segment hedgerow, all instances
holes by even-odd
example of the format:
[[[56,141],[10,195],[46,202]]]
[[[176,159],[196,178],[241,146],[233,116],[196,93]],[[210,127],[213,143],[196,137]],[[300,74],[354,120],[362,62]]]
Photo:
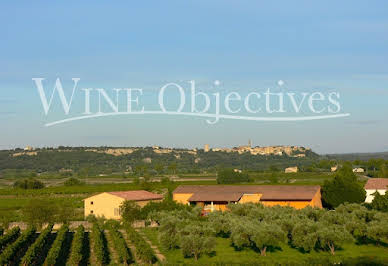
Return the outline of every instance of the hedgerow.
[[[85,231],[83,225],[80,225],[76,230],[72,243],[70,256],[67,264],[70,265],[79,265],[83,258],[82,250],[83,250]]]
[[[61,250],[64,246],[69,229],[68,225],[64,224],[59,230],[57,233],[56,239],[51,247],[45,260],[44,265],[54,265],[56,264],[60,254]]]
[[[1,236],[0,239],[0,250],[1,250],[7,245],[11,242],[18,238],[18,237],[20,234],[20,228],[18,227],[14,227],[6,234]]]
[[[0,256],[0,265],[6,265],[10,264],[13,260],[18,251],[30,242],[34,237],[36,230],[33,226],[24,231],[19,238],[17,238],[15,242],[7,246],[3,251]]]
[[[109,259],[109,255],[107,247],[106,242],[105,236],[102,229],[99,226],[97,222],[96,221],[93,225],[91,233],[91,238],[94,244],[93,247],[94,252],[96,257],[99,264],[104,265],[108,264]]]
[[[136,248],[136,255],[142,262],[150,264],[154,263],[157,260],[154,252],[151,247],[135,229],[130,226],[127,226],[126,230],[130,241],[133,242]]]
[[[132,261],[133,260],[132,255],[126,244],[126,243],[121,233],[113,226],[109,228],[109,234],[111,237],[114,244],[114,247],[117,253],[119,258],[119,262],[124,265],[129,265]]]
[[[35,263],[48,241],[49,241],[50,235],[53,226],[52,224],[48,226],[47,227],[47,228],[42,231],[39,236],[36,240],[28,249],[21,261],[21,265],[28,266],[26,265],[31,265],[35,264]]]

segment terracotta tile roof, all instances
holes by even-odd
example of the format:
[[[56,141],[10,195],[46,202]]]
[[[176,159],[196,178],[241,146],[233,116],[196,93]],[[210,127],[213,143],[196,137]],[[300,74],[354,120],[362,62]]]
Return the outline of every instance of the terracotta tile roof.
[[[137,190],[133,191],[124,191],[106,192],[108,193],[122,198],[126,200],[142,201],[143,200],[152,200],[163,199],[163,196],[159,194],[154,193],[143,190]]]
[[[384,189],[388,189],[387,187],[388,185],[388,178],[369,178],[364,188],[367,189],[379,189],[383,190]]]
[[[270,185],[202,185],[181,185],[176,188],[173,193],[194,193],[190,200],[197,199],[195,200],[200,201],[202,195],[206,201],[211,201],[210,198],[213,197],[213,201],[219,197],[218,194],[225,194],[221,197],[233,197],[230,195],[226,195],[227,193],[254,194],[262,194],[261,201],[311,201],[312,199],[320,189],[320,186],[314,186],[280,185],[276,186]]]

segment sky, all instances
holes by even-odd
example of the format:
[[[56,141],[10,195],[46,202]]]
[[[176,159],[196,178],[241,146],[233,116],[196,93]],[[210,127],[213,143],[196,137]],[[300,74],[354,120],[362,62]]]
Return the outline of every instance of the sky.
[[[247,144],[250,139],[254,146],[281,145],[298,145],[308,147],[319,153],[380,152],[388,149],[388,1],[375,1],[165,1],[12,1],[0,4],[0,150],[30,145],[35,147],[58,146],[160,146],[194,148],[208,144],[212,147],[232,147]],[[326,94],[332,91],[340,93],[341,113],[351,114],[346,117],[307,121],[254,121],[221,119],[217,124],[208,124],[203,117],[173,115],[122,115],[93,118],[46,126],[47,123],[81,115],[85,98],[81,88],[104,88],[113,99],[113,88],[143,88],[141,103],[148,109],[157,109],[158,92],[165,83],[176,83],[183,87],[189,96],[190,80],[195,80],[198,89],[208,93],[220,92],[223,96],[232,90],[244,96],[253,91],[262,93],[268,88],[281,92],[292,92],[296,93],[320,91]],[[36,85],[32,78],[45,78],[44,89],[49,98],[57,77],[62,81],[66,97],[70,97],[73,85],[72,78],[80,78],[70,114],[64,114],[58,95],[54,95],[50,111],[46,116]],[[175,110],[179,94],[171,90],[165,98]]]

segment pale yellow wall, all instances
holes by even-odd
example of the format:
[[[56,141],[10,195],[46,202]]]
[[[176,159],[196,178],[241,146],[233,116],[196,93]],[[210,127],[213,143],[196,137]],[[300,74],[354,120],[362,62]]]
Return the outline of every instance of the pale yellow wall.
[[[84,211],[85,217],[86,217],[91,214],[95,215],[96,217],[100,217],[104,216],[107,219],[119,219],[120,217],[119,215],[115,215],[114,210],[115,208],[119,208],[124,199],[113,195],[108,193],[102,193],[88,198],[84,200]],[[93,202],[93,204],[90,203]]]
[[[115,214],[115,209],[119,210],[120,206],[124,200],[124,199],[114,195],[105,192],[100,194],[90,197],[84,200],[84,213],[85,217],[91,214],[95,215],[97,217],[104,217],[107,219],[119,219],[121,218],[117,211]],[[151,201],[149,199],[144,201],[135,201],[141,207],[143,207]],[[153,200],[156,202],[160,202],[162,200]],[[93,213],[90,212],[93,210]],[[90,203],[93,202],[93,204]]]
[[[180,203],[188,205],[187,204],[189,203],[188,200],[193,194],[194,193],[174,193],[173,196],[173,200],[174,200]]]
[[[243,195],[238,202],[241,203],[257,203],[259,202],[262,195],[263,194],[243,194]]]

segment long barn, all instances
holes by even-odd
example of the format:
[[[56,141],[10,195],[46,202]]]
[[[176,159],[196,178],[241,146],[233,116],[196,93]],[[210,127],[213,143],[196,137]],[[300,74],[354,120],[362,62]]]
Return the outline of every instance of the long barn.
[[[282,186],[262,185],[255,185],[253,186],[247,185],[182,185],[176,188],[173,193],[173,198],[174,200],[183,204],[194,205],[198,205],[203,207],[204,211],[225,210],[228,203],[261,203],[266,206],[272,206],[276,205],[285,206],[290,206],[299,209],[303,208],[307,206],[322,208],[320,186],[292,186],[286,185]]]

